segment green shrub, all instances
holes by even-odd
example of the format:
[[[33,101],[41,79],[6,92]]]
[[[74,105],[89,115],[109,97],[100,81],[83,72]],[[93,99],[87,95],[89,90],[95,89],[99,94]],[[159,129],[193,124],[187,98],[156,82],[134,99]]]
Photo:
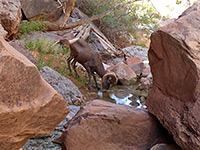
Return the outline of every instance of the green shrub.
[[[88,79],[83,77],[81,75],[78,77],[76,77],[79,82],[81,82],[84,86],[88,81]],[[93,86],[93,81],[92,84]]]
[[[25,47],[31,50],[32,51],[37,51],[44,54],[54,54],[52,55],[59,54],[66,54],[66,51],[68,56],[69,54],[69,50],[68,50],[64,47],[63,47],[59,44],[58,44],[54,46],[53,45],[54,43],[53,42],[46,39],[35,39],[37,40],[25,41]]]
[[[45,39],[35,39],[37,40],[25,41],[25,47],[31,51],[35,51],[39,52],[39,57],[37,58],[36,65],[38,68],[39,71],[42,67],[47,66],[52,67],[50,68],[54,69],[63,75],[66,71],[66,64],[65,60],[67,56],[68,57],[70,53],[70,50],[65,48],[58,44],[54,46],[51,46],[55,43]],[[58,64],[60,65],[57,65]]]
[[[148,4],[144,3],[141,3],[141,1],[137,2],[135,2],[128,6],[128,7],[118,10],[117,10],[102,18],[98,24],[100,29],[103,31],[106,28],[116,29],[116,28],[120,31],[127,31],[132,34],[133,37],[135,37],[135,32],[139,30],[142,31],[143,35],[148,38],[149,38],[152,32],[158,29],[158,23],[157,23],[161,18],[160,14],[156,11],[153,5],[149,2]],[[102,0],[84,0],[86,1],[79,0],[78,6],[88,15],[91,16],[95,15],[100,14],[112,8],[118,4],[127,2],[129,0],[112,0],[108,1]]]
[[[31,20],[30,22],[26,21],[23,21],[20,23],[20,27],[19,32],[21,35],[24,35],[31,32],[32,31],[45,31],[47,30],[47,26],[46,28],[44,21],[35,20],[37,21]]]

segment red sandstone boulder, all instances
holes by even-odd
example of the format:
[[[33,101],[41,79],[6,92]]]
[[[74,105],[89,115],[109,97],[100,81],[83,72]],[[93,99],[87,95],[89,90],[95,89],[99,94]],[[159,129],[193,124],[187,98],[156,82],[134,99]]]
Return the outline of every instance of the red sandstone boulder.
[[[142,59],[139,57],[128,57],[126,61],[127,66],[128,65],[132,65],[133,64],[142,62]]]
[[[126,64],[137,74],[135,75],[139,75],[143,72],[144,64],[142,61],[143,60],[139,57],[128,57],[126,61]]]
[[[150,75],[151,74],[150,67],[144,67],[143,71],[142,72],[142,76],[144,76],[145,77]]]
[[[48,84],[44,80],[37,69],[27,58],[12,47],[0,36],[0,150],[17,150],[24,145],[29,138],[33,137],[37,134],[41,134],[50,133],[65,117],[69,111],[62,97]]]
[[[189,11],[172,23],[159,29],[159,30],[153,33],[151,37],[151,43],[149,51],[149,59],[152,73],[153,77],[153,86],[151,91],[149,94],[146,104],[148,107],[149,112],[156,116],[159,120],[164,126],[173,136],[177,144],[184,150],[200,150],[200,96],[200,52],[200,29],[199,31],[200,23],[200,0],[193,6],[196,9],[188,9],[193,11]]]
[[[151,86],[151,79],[147,77],[146,78],[142,77],[140,80],[140,82],[137,88],[137,89],[144,90],[149,90]]]
[[[129,66],[122,62],[117,63],[115,66],[112,67],[111,71],[115,72],[120,82],[124,85],[130,85],[135,83],[137,79],[137,75],[135,73]]]
[[[19,0],[1,0],[0,3],[0,23],[8,33],[6,36],[7,37],[11,36],[13,34],[17,33],[19,29],[19,25],[22,17],[21,10],[21,5]]]
[[[63,133],[61,137],[56,140],[56,142],[61,143],[63,150],[125,150],[146,150],[151,148],[155,144],[164,141],[166,143],[168,135],[163,128],[147,111],[142,109],[138,109],[125,105],[120,105],[100,100],[95,100],[85,104],[76,115],[72,120],[65,125],[66,129]]]

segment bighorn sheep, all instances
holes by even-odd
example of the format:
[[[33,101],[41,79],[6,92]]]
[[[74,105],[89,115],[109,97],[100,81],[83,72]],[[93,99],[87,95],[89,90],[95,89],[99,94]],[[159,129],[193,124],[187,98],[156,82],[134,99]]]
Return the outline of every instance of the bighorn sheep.
[[[62,44],[61,45],[65,46],[69,46],[71,51],[70,56],[67,60],[70,72],[71,72],[70,62],[72,61],[72,65],[76,74],[77,74],[76,69],[75,63],[78,62],[83,65],[83,66],[86,70],[88,74],[89,79],[88,84],[88,88],[91,89],[91,75],[93,76],[96,86],[98,89],[98,85],[96,80],[95,71],[102,79],[102,89],[109,89],[110,85],[115,83],[117,82],[117,78],[114,72],[107,72],[104,68],[100,54],[99,55],[98,51],[92,49],[87,42],[80,38],[75,38],[71,40],[66,39],[62,39],[58,42]],[[73,61],[71,60],[74,59]]]

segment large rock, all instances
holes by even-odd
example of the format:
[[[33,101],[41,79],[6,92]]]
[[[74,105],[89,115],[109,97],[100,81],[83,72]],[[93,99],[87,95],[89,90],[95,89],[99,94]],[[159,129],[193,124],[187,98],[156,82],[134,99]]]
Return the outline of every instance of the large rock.
[[[51,132],[65,117],[69,112],[65,102],[59,94],[50,86],[45,81],[40,75],[40,74],[36,67],[25,57],[8,44],[1,36],[0,39],[0,96],[0,150],[17,150],[25,144],[28,139],[38,134],[43,134]]]
[[[140,46],[132,46],[124,48],[122,50],[127,57],[140,57],[143,61],[148,60],[148,54],[147,56],[148,52],[148,49],[146,48],[144,48]]]
[[[115,104],[101,100],[95,100],[90,102],[83,106],[77,114],[71,121],[66,124],[66,131],[64,131],[61,137],[56,140],[57,142],[62,143],[63,150],[79,150],[129,150],[127,149],[136,150],[146,150],[151,148],[155,144],[164,141],[166,142],[167,133],[165,133],[165,129],[159,124],[155,118],[148,114],[148,112],[142,109],[138,109],[125,105],[121,105]]]
[[[3,36],[5,39],[8,32],[7,31],[6,32],[4,28],[0,23],[0,36]]]
[[[26,17],[29,19],[37,17],[41,17],[46,20],[54,22],[54,21],[58,20],[62,13],[62,9],[58,9],[59,5],[58,5],[56,0],[20,0],[22,7],[22,9]]]
[[[22,17],[21,10],[21,5],[19,0],[0,0],[0,23],[8,33],[6,36],[7,37],[11,36],[13,34],[17,33],[19,29],[19,25]]]
[[[111,71],[115,72],[120,82],[124,85],[130,85],[136,83],[137,77],[137,75],[135,73],[129,66],[122,62],[117,63],[115,66],[112,67]]]
[[[84,97],[81,93],[76,85],[70,80],[60,74],[52,69],[46,66],[39,71],[44,79],[60,94],[64,99],[66,103],[70,104],[74,104],[79,105],[83,103],[84,101]]]
[[[173,136],[177,144],[181,146],[183,150],[200,150],[200,112],[199,114],[200,106],[200,59],[200,37],[199,39],[200,32],[199,28],[200,20],[200,0],[194,5],[198,5],[197,9],[190,9],[194,11],[189,12],[187,11],[187,15],[183,15],[174,22],[165,26],[161,28],[157,31],[152,34],[151,39],[151,43],[149,53],[149,57],[151,69],[153,77],[153,86],[151,91],[149,94],[148,99],[146,104],[150,112],[157,117],[164,126]]]

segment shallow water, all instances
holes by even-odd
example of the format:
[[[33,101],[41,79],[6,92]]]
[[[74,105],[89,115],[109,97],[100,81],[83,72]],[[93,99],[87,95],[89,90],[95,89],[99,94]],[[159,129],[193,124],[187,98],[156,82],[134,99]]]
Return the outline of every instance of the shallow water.
[[[146,108],[145,103],[145,97],[147,97],[148,93],[140,90],[137,90],[137,85],[131,86],[127,86],[117,85],[119,86],[114,86],[110,88],[110,90],[103,91],[99,91],[98,94],[99,96],[100,94],[101,99],[114,103],[118,104],[122,104],[136,107],[137,108],[145,109]],[[53,140],[58,137],[62,134],[62,131],[58,130],[54,130],[51,134],[53,135],[51,137],[34,139],[30,139],[20,150],[44,150],[42,149],[49,150],[61,150],[61,146],[58,144],[52,143]]]
[[[119,85],[121,86],[115,86],[110,88],[110,90],[103,91],[99,91],[98,94],[101,98],[101,99],[114,103],[118,104],[122,104],[131,106],[135,106],[137,108],[146,108],[145,103],[145,97],[147,97],[148,93],[144,92],[145,91],[136,90],[137,86],[125,86]]]

